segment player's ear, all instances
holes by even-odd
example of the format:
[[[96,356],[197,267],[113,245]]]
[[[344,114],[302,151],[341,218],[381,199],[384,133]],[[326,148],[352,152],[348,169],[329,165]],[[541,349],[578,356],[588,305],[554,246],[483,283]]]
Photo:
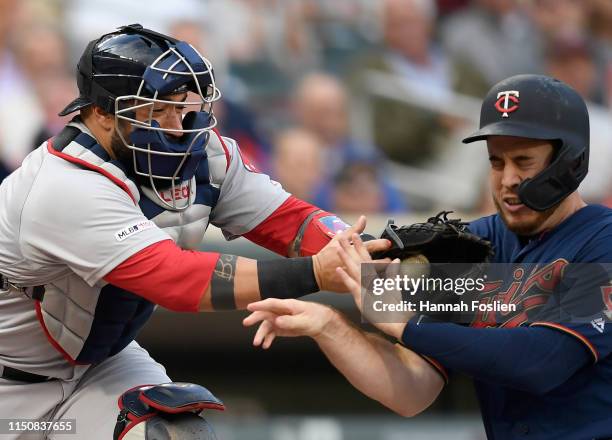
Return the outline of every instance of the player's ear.
[[[114,116],[107,112],[97,105],[93,105],[91,108],[91,113],[92,117],[97,123],[101,128],[108,132],[114,131],[115,120]]]

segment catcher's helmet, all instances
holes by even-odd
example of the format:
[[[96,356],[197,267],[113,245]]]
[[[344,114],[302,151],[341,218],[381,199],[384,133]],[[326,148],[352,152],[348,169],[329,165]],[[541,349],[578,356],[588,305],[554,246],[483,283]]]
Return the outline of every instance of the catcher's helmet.
[[[191,183],[209,138],[210,132],[217,124],[212,111],[212,103],[220,98],[220,90],[216,87],[211,63],[189,44],[144,28],[139,23],[119,28],[116,32],[106,34],[88,44],[77,66],[77,81],[80,95],[58,114],[63,116],[90,105],[97,105],[107,112],[115,115],[119,135],[124,145],[133,152],[133,164],[136,175],[144,177],[162,203],[171,208],[184,209],[190,205],[191,197],[179,206],[175,197],[175,185],[188,181],[191,195]],[[153,118],[153,108],[156,103],[184,108],[188,106],[198,108],[184,115],[181,129],[162,128]],[[176,101],[161,99],[169,95],[190,91],[198,97],[192,101]],[[141,108],[148,109],[148,118],[143,121],[136,120],[135,111]],[[131,134],[125,135],[119,127],[119,120],[127,121],[132,127]],[[170,187],[171,201],[161,196],[156,185]]]
[[[524,180],[520,185],[518,194],[522,202],[531,209],[542,211],[556,205],[576,189],[587,174],[589,157],[589,116],[585,102],[575,90],[558,80],[546,76],[529,74],[510,77],[496,84],[487,94],[482,105],[480,117],[480,129],[462,141],[466,143],[483,140],[493,135],[512,136],[552,141],[557,147],[550,165],[533,178]]]

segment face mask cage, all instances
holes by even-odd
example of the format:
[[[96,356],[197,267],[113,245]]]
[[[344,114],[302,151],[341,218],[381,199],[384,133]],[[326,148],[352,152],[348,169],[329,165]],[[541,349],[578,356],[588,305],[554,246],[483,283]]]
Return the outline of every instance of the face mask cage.
[[[211,63],[189,44],[182,42],[178,42],[154,60],[144,73],[136,94],[117,97],[115,101],[115,116],[117,132],[124,146],[132,151],[134,174],[145,178],[156,197],[163,205],[175,210],[183,210],[191,205],[193,190],[193,179],[199,163],[205,154],[205,148],[212,130],[218,124],[213,112],[213,103],[221,98],[221,93],[215,82]],[[194,110],[183,114],[181,128],[164,128],[155,120],[154,109],[157,105],[174,112],[177,108]],[[176,101],[162,98],[177,93],[187,93],[186,101]],[[121,129],[128,123],[131,130]]]

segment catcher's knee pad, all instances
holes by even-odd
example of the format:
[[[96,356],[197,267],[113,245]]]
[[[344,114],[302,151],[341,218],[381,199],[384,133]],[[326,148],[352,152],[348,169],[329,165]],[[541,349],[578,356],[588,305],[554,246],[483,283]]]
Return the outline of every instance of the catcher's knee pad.
[[[120,411],[115,428],[113,440],[217,440],[213,430],[200,413],[205,409],[224,410],[224,404],[205,388],[198,385],[186,383],[168,383],[159,385],[144,385],[133,388],[121,395],[118,402]]]

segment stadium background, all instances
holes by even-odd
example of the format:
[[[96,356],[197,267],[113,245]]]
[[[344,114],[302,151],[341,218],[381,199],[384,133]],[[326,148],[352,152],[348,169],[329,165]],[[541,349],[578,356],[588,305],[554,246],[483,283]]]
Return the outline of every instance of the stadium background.
[[[440,209],[455,209],[467,220],[493,211],[486,182],[487,158],[483,145],[462,145],[459,139],[477,125],[479,101],[491,84],[517,73],[547,73],[572,85],[589,103],[591,115],[591,172],[580,188],[587,201],[612,205],[612,119],[612,0],[137,0],[0,0],[0,179],[17,167],[33,147],[58,132],[68,119],[55,114],[77,94],[73,70],[86,42],[123,24],[137,22],[193,43],[212,61],[224,98],[215,108],[222,134],[235,138],[250,161],[282,183],[291,193],[350,219],[363,212],[371,218],[367,231],[376,234],[390,215],[400,222],[420,221]],[[222,439],[314,440],[428,438],[484,439],[469,378],[454,376],[434,406],[413,420],[404,420],[358,393],[331,367],[312,342],[304,339],[280,339],[266,352],[251,347],[252,329],[241,328],[242,313],[181,315],[159,310],[138,339],[168,370],[173,379],[203,383],[227,403],[228,413],[211,415]],[[242,239],[227,244],[212,226],[203,248],[260,258],[272,255]],[[334,305],[360,321],[348,297],[322,293],[311,298]]]

